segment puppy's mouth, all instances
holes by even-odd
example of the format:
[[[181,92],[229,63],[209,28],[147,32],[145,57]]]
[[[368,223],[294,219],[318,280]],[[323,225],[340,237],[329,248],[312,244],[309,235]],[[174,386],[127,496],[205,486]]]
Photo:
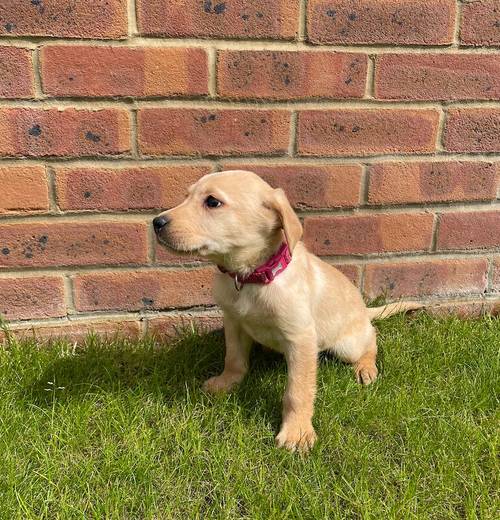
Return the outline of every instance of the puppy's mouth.
[[[157,241],[164,247],[174,253],[181,255],[189,255],[204,256],[207,252],[208,247],[201,245],[203,246],[196,247],[188,246],[179,241],[170,239],[164,237],[160,234],[156,234]]]

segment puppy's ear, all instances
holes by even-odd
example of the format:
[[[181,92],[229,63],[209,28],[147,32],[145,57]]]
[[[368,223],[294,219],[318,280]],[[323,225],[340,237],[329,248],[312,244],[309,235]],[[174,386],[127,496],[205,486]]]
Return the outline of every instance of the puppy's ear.
[[[291,253],[302,236],[303,232],[301,223],[291,206],[287,198],[285,192],[279,188],[272,191],[274,192],[269,206],[277,212]]]

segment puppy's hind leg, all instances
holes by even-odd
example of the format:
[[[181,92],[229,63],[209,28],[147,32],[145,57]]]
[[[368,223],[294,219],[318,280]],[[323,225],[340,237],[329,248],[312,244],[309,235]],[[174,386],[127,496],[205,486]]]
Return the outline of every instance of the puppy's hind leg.
[[[353,364],[357,382],[366,385],[370,384],[377,378],[378,372],[376,365],[377,346],[375,333],[373,339],[370,343],[365,353]]]
[[[341,337],[333,349],[329,349],[342,360],[353,365],[357,382],[366,385],[372,383],[377,378],[378,370],[376,366],[377,347],[376,340],[376,332],[372,325],[368,323],[367,328],[363,327],[363,333],[359,333],[353,334],[352,332]]]

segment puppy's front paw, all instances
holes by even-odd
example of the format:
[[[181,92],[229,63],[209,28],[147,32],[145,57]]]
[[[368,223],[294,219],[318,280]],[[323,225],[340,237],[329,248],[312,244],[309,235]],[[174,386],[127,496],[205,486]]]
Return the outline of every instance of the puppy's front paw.
[[[233,378],[229,378],[221,374],[222,375],[212,377],[205,381],[202,387],[203,391],[211,393],[222,393],[230,391],[237,383]]]
[[[315,431],[311,423],[283,423],[281,429],[276,438],[276,443],[278,447],[283,447],[293,452],[297,450],[303,452],[309,451],[313,446],[317,438]]]

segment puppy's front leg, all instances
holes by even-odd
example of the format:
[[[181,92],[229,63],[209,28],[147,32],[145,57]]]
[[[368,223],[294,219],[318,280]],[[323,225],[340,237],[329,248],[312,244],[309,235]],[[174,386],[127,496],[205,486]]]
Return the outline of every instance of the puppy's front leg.
[[[312,335],[299,342],[290,344],[285,352],[288,369],[288,382],[283,401],[283,415],[281,428],[276,438],[277,445],[293,451],[297,449],[301,451],[307,451],[315,444],[316,436],[312,423],[315,395],[318,352],[315,337]]]
[[[228,391],[242,381],[248,370],[249,356],[252,343],[252,339],[244,331],[232,318],[225,314],[224,319],[225,347],[226,347],[225,364],[223,372],[218,376],[213,377],[204,382],[203,390],[213,393]]]

